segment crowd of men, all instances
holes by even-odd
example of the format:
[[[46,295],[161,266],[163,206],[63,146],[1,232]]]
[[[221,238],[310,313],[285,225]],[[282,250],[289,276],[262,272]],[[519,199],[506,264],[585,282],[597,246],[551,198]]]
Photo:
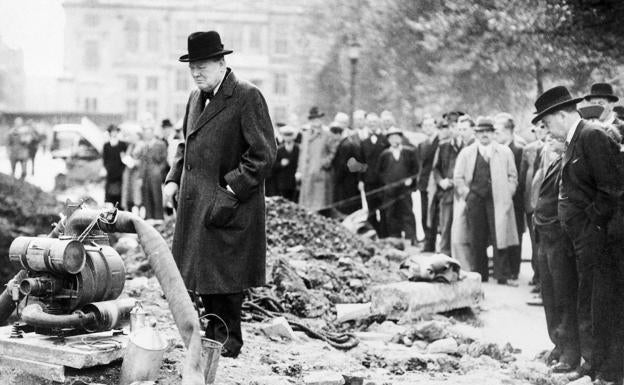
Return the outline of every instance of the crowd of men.
[[[327,128],[322,123],[323,114],[315,107],[309,112],[309,124],[300,132],[288,126],[280,127],[281,142],[272,177],[267,180],[267,193],[285,196],[312,210],[336,209],[347,215],[360,208],[359,193],[365,193],[370,212],[369,220],[380,237],[403,237],[417,243],[411,195],[417,189],[421,198],[422,226],[425,231],[422,250],[447,254],[459,260],[465,269],[481,273],[482,281],[489,281],[490,269],[487,248],[493,246],[493,278],[500,284],[516,286],[521,264],[523,235],[526,230],[530,236],[534,291],[541,292],[550,337],[555,346],[549,357],[555,372],[572,372],[573,376],[591,375],[597,383],[622,382],[624,345],[624,263],[617,255],[624,245],[624,213],[621,207],[622,183],[622,140],[624,136],[623,107],[615,105],[619,100],[610,84],[596,83],[585,97],[573,99],[565,87],[556,87],[544,93],[536,102],[537,113],[530,131],[518,136],[515,117],[505,112],[475,119],[460,111],[447,112],[441,119],[426,116],[421,125],[425,139],[413,145],[397,127],[391,113],[354,112],[352,128],[346,114],[339,113]]]
[[[25,179],[28,173],[34,176],[35,164],[35,158],[41,144],[45,145],[46,135],[36,126],[32,120],[25,122],[21,117],[17,117],[14,122],[13,126],[9,130],[7,140],[7,145],[8,155],[11,167],[12,176],[17,177],[17,167],[19,164],[20,170],[20,179]]]

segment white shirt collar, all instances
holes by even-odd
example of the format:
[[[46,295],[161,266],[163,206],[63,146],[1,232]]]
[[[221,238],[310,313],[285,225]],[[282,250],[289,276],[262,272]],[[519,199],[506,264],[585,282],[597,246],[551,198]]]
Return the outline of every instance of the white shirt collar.
[[[579,118],[575,120],[573,125],[568,132],[566,139],[566,143],[569,144],[570,144],[573,137],[581,121],[581,118]]]
[[[478,149],[482,156],[483,156],[489,159],[490,157],[491,159],[492,149],[493,145],[491,143],[488,145],[483,145],[480,143],[478,143]]]
[[[220,88],[224,80],[227,75],[227,71],[226,74],[222,77],[220,81],[214,89],[213,92],[213,97],[216,95]],[[211,99],[207,98],[205,104],[206,105],[208,105]]]

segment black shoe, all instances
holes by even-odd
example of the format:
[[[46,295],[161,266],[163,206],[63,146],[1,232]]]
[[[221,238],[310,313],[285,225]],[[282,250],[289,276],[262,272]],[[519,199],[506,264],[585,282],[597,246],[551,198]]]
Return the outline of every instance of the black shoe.
[[[552,369],[553,373],[569,373],[573,371],[574,367],[564,362],[558,362],[558,363],[552,366]]]
[[[224,357],[232,358],[236,358],[239,356],[240,352],[234,352],[224,347],[223,347],[221,351],[221,356]]]
[[[500,285],[504,285],[512,287],[518,287],[518,284],[513,282],[509,282],[507,279],[503,278],[504,279],[498,279],[497,282]]]

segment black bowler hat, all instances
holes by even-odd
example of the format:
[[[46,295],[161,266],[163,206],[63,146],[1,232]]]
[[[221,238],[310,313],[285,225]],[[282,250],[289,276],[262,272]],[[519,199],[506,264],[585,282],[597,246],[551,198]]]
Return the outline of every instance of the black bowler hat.
[[[612,102],[616,102],[620,99],[614,94],[613,88],[610,84],[606,83],[596,83],[591,86],[590,93],[583,98],[588,101],[591,98],[606,98]]]
[[[613,107],[613,112],[617,115],[618,119],[623,119],[624,117],[624,106],[620,105],[617,105]]]
[[[217,57],[229,54],[233,52],[232,50],[225,50],[219,35],[216,31],[209,31],[207,32],[195,32],[189,35],[187,44],[188,46],[188,54],[183,55],[179,59],[180,62],[189,62]]]
[[[319,108],[315,106],[310,109],[308,117],[308,120],[311,120],[324,117],[325,115],[324,113],[320,113],[318,109]]]
[[[168,119],[163,119],[161,123],[161,126],[162,128],[171,127],[173,126],[170,120]]]
[[[546,91],[541,95],[538,98],[535,103],[536,110],[536,116],[531,120],[532,124],[536,124],[538,122],[546,115],[560,110],[568,106],[577,104],[584,99],[582,98],[573,98],[566,87],[562,86],[556,86]]]

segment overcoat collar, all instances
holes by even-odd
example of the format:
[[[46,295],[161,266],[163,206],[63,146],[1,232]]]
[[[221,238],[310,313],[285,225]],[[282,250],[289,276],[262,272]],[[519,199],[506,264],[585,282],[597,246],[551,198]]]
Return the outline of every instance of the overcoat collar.
[[[226,100],[232,96],[237,83],[237,80],[234,74],[228,66],[225,77],[219,89],[215,95],[210,101],[208,105],[204,108],[204,105],[202,105],[200,96],[197,99],[194,107],[198,112],[202,111],[197,121],[188,133],[190,135],[201,128],[206,124],[227,106]]]
[[[572,159],[574,151],[575,145],[585,124],[585,120],[581,120],[578,124],[578,125],[564,155],[562,168],[563,166],[564,168],[571,159]]]

